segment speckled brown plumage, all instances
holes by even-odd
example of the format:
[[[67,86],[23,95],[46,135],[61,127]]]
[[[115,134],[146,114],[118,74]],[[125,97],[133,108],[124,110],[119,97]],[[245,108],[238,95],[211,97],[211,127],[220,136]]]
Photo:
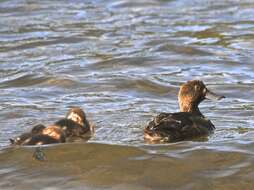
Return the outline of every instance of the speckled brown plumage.
[[[11,144],[14,145],[39,145],[48,144],[65,142],[65,135],[63,131],[60,127],[51,125],[47,127],[46,127],[43,125],[40,124],[33,127],[30,132],[24,133],[19,136],[14,138],[15,139],[10,139]]]
[[[68,112],[65,118],[59,120],[54,124],[60,126],[64,131],[66,135],[67,138],[72,137],[81,137],[81,138],[89,134],[93,133],[93,127],[88,121],[84,112],[81,108],[75,107],[76,108],[71,108]]]
[[[61,143],[66,142],[66,139],[72,137],[81,137],[82,139],[86,139],[90,138],[91,133],[95,132],[94,131],[93,126],[87,121],[86,116],[84,112],[81,108],[75,107],[76,108],[71,108],[68,112],[66,116],[66,118],[58,120],[55,124],[44,127],[46,126],[40,124],[33,127],[30,132],[24,133],[19,136],[12,139],[10,139],[11,144],[14,145],[38,145],[56,143]]]

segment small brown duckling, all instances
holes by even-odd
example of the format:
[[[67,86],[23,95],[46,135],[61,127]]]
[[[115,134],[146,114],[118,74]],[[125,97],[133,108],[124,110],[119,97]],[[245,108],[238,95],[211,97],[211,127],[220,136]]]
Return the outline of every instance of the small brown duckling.
[[[22,145],[24,143],[28,142],[32,137],[32,136],[41,134],[44,128],[47,128],[43,125],[41,124],[37,124],[39,125],[36,125],[32,128],[30,132],[24,133],[17,137],[9,139],[11,143],[11,144],[16,145]]]
[[[31,132],[27,133],[25,133],[14,139],[10,139],[12,145],[39,145],[56,143],[60,143],[65,142],[65,135],[62,129],[58,126],[51,125],[51,126],[46,127],[42,125],[37,125],[32,128]]]
[[[66,116],[66,118],[62,119],[61,119],[55,123],[55,125],[60,126],[64,131],[66,135],[66,137],[83,137],[84,135],[88,135],[94,132],[94,127],[87,121],[86,116],[83,110],[79,108],[76,107],[69,110]]]
[[[174,113],[162,113],[157,116],[151,121],[147,125],[144,130],[144,138],[147,140],[157,142],[174,142],[207,136],[214,131],[215,127],[210,120],[206,119],[199,110],[198,106],[204,99],[208,99],[219,100],[226,97],[217,95],[208,90],[203,82],[199,80],[193,80],[189,81],[181,86],[179,91],[178,98],[180,108],[180,112]]]

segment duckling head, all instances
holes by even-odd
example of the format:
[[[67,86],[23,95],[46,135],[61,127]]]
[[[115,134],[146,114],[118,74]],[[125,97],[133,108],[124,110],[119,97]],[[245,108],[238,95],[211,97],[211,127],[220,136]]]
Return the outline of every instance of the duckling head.
[[[85,125],[86,121],[86,116],[84,112],[81,108],[75,107],[76,108],[71,108],[68,112],[66,116],[67,119],[70,119],[79,124],[83,126]]]

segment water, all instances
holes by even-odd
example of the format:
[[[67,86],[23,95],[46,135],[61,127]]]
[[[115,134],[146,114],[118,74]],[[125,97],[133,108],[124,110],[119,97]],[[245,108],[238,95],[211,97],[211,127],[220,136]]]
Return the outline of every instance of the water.
[[[157,0],[139,0],[103,1],[99,0],[75,1],[43,1],[1,0],[0,5],[0,109],[0,149],[0,189],[7,189],[140,189],[251,189],[253,185],[254,155],[253,157],[254,137],[253,127],[254,121],[254,66],[253,62],[254,52],[254,5],[252,0],[217,1],[209,0],[181,0],[177,1]],[[153,116],[162,111],[173,112],[178,110],[177,95],[179,85],[190,79],[202,79],[212,91],[228,97],[220,102],[204,101],[200,107],[202,111],[216,126],[216,131],[207,141],[201,142],[190,141],[171,144],[149,145],[143,141],[143,127]],[[38,161],[33,158],[34,147],[12,148],[8,139],[30,129],[32,125],[39,123],[49,124],[64,116],[70,106],[81,106],[96,126],[96,134],[88,143],[66,144],[42,147],[47,161]]]

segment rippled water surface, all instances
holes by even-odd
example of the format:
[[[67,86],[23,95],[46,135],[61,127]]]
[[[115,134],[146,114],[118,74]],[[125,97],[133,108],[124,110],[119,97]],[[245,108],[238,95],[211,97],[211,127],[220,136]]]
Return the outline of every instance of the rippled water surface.
[[[1,102],[0,121],[1,125],[0,136],[0,189],[136,189],[140,190],[161,189],[252,189],[254,172],[254,126],[254,2],[250,0],[137,0],[105,1],[101,0],[71,1],[0,0],[0,96]],[[158,112],[173,112],[178,110],[177,95],[180,84],[190,79],[201,79],[214,91],[228,97],[220,102],[204,101],[200,107],[202,111],[216,126],[216,131],[207,141],[201,142],[192,141],[171,144],[149,145],[143,141],[143,127]],[[82,107],[96,126],[96,135],[87,143],[65,144],[43,147],[47,160],[43,162],[32,159],[34,147],[10,147],[8,139],[30,129],[32,125],[39,123],[49,124],[64,116],[67,110],[74,105]]]

